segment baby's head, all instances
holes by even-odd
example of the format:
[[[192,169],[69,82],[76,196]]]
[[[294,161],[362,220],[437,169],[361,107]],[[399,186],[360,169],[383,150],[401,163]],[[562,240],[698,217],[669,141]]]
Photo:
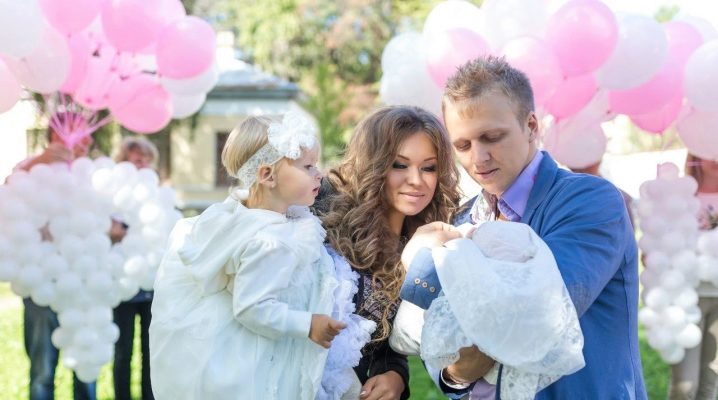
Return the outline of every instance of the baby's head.
[[[489,258],[503,261],[516,262],[525,262],[533,258],[536,254],[538,249],[531,235],[531,229],[527,224],[499,221],[489,221],[483,223],[478,226],[471,236],[472,241],[476,244],[485,256]]]
[[[288,206],[295,205],[309,206],[313,203],[319,188],[321,177],[316,165],[319,157],[319,147],[314,126],[307,118],[295,112],[289,112],[282,118],[274,116],[254,116],[244,119],[230,134],[222,153],[222,162],[229,175],[239,180],[238,196],[249,206],[266,206],[270,204],[278,211],[284,212]]]

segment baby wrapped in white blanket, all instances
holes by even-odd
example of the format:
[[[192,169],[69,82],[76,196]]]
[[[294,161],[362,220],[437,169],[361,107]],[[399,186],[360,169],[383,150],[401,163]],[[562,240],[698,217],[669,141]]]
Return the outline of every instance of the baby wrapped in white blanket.
[[[566,289],[554,258],[546,243],[526,224],[496,221],[480,224],[472,234],[462,227],[469,237],[449,241],[443,246],[431,250],[443,294],[433,301],[426,313],[421,339],[421,356],[428,365],[436,369],[443,368],[457,361],[459,348],[475,345],[483,352],[503,365],[501,399],[533,399],[536,393],[562,376],[573,373],[585,365],[582,353],[583,338],[575,309]]]

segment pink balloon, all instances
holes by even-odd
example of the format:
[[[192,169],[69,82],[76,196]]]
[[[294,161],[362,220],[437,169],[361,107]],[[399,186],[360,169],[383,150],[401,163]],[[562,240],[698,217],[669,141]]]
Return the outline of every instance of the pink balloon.
[[[12,73],[0,58],[0,113],[3,113],[9,110],[16,104],[20,97],[21,93],[21,88],[20,84]]]
[[[170,0],[165,3],[165,9],[162,14],[164,18],[163,21],[163,26],[166,26],[177,21],[183,19],[187,15],[183,5],[180,0]],[[145,54],[154,56],[156,52],[156,42],[138,51],[141,54]]]
[[[647,114],[635,115],[630,116],[631,121],[637,126],[643,130],[652,133],[661,134],[673,124],[678,116],[683,106],[683,94],[681,90],[677,95],[666,104],[659,109]]]
[[[196,76],[207,70],[213,64],[216,45],[215,32],[207,22],[197,17],[190,16],[170,24],[163,29],[157,42],[156,55],[159,75],[174,79],[182,79]]]
[[[700,31],[693,26],[686,22],[678,21],[671,21],[664,24],[664,28],[667,36],[668,44],[668,58],[674,60],[681,68],[684,67],[689,57],[704,41]]]
[[[595,79],[591,74],[581,76],[568,78],[559,84],[553,96],[545,102],[544,108],[558,120],[574,115],[585,107],[589,103],[596,93],[598,89]]]
[[[128,78],[114,86],[112,95],[110,99],[110,111],[119,123],[128,129],[136,132],[145,134],[157,132],[168,124],[172,115],[172,103],[171,96],[161,86],[156,76],[142,73]]]
[[[718,126],[718,112],[707,112],[694,109],[680,120],[677,125],[678,132],[683,142],[690,152],[701,158],[711,160],[718,160],[718,134],[715,127]]]
[[[119,81],[119,77],[114,68],[114,63],[118,57],[116,53],[111,51],[101,51],[99,55],[90,57],[87,62],[86,71],[84,78],[78,86],[73,96],[75,101],[86,108],[92,110],[98,110],[106,108],[109,106],[110,95],[114,89],[114,85]]]
[[[546,32],[546,41],[553,49],[561,66],[564,76],[571,77],[587,74],[597,69],[608,59],[616,45],[618,38],[618,26],[615,16],[608,6],[597,0],[571,0],[561,7],[548,21]]]
[[[157,0],[153,1],[141,0],[108,0],[103,2],[101,12],[102,26],[109,41],[119,50],[132,52],[141,50],[155,43],[164,24],[164,17],[165,3],[176,0]]]
[[[502,48],[501,52],[509,63],[525,73],[528,77],[531,83],[536,104],[541,105],[551,97],[555,91],[562,78],[558,61],[551,48],[541,40],[533,37],[522,37],[511,40]]]
[[[90,25],[90,24],[99,13],[103,0],[39,0],[42,11],[49,23],[58,31],[65,34],[71,34],[80,31]]]
[[[427,68],[432,79],[440,88],[444,88],[449,77],[455,73],[457,68],[469,61],[485,55],[489,53],[489,45],[483,38],[471,30],[463,28],[456,28],[432,34],[428,40],[426,54]]]
[[[682,78],[682,70],[676,62],[671,59],[667,59],[660,71],[652,78],[647,82],[637,87],[625,90],[615,91],[610,92],[609,98],[611,110],[615,112],[629,115],[650,113],[661,108],[672,100],[681,92]]]
[[[63,93],[72,94],[82,82],[87,72],[87,65],[93,51],[93,44],[87,35],[79,33],[73,35],[68,39],[68,43],[70,50],[71,57],[70,64],[70,70],[66,79],[60,89]]]

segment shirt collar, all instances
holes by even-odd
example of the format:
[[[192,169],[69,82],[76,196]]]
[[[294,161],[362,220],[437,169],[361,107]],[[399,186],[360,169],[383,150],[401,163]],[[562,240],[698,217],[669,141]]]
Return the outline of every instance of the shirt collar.
[[[472,221],[476,222],[489,219],[495,208],[495,202],[499,200],[504,202],[510,209],[520,217],[523,217],[530,194],[535,182],[535,180],[543,155],[542,151],[537,151],[530,163],[524,169],[499,199],[483,190],[480,196],[477,197],[471,209],[470,216]]]

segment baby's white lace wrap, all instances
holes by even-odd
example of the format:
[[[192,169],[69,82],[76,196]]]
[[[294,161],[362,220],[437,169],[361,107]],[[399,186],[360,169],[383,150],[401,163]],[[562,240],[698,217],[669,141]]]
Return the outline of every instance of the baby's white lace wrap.
[[[246,199],[249,194],[249,190],[256,180],[259,167],[266,165],[273,165],[284,157],[295,160],[300,157],[303,149],[312,149],[318,144],[316,128],[312,122],[297,111],[290,111],[285,114],[281,123],[271,123],[268,128],[268,142],[263,146],[244,163],[236,173],[239,183],[238,195],[242,199]]]
[[[432,368],[441,369],[457,361],[459,348],[475,344],[487,355],[504,365],[501,396],[505,399],[533,399],[537,392],[562,376],[573,373],[585,365],[582,353],[583,339],[577,315],[550,249],[528,225],[495,221],[482,224],[474,234],[474,240],[463,238],[448,242],[445,246],[433,249],[432,253],[443,291],[426,312],[421,343],[421,356]]]
[[[336,275],[339,285],[334,292],[334,306],[331,317],[348,325],[333,340],[329,350],[326,363],[319,390],[316,397],[317,400],[339,400],[358,379],[355,374],[353,367],[358,365],[361,358],[361,349],[371,340],[371,335],[376,327],[376,323],[355,314],[354,296],[358,291],[358,283],[359,275],[353,271],[347,261],[333,249],[327,246],[327,251],[334,261]]]

